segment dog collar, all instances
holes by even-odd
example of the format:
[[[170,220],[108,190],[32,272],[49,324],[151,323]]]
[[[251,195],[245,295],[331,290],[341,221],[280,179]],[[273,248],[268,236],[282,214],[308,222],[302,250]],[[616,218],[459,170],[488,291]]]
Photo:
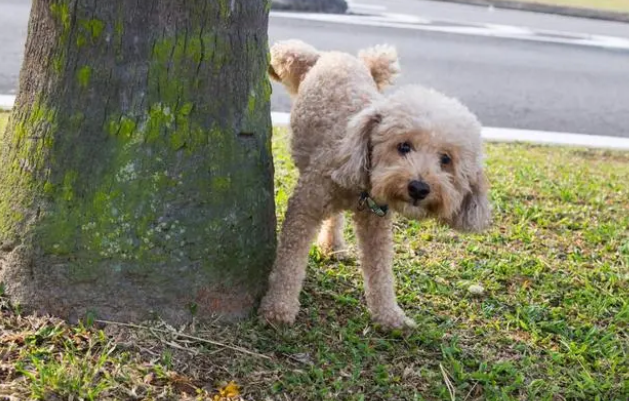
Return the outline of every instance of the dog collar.
[[[360,194],[358,210],[364,210],[366,206],[373,213],[380,217],[384,217],[387,213],[388,209],[388,205],[383,205],[381,206],[377,204],[374,199],[370,197],[368,192],[364,191]]]

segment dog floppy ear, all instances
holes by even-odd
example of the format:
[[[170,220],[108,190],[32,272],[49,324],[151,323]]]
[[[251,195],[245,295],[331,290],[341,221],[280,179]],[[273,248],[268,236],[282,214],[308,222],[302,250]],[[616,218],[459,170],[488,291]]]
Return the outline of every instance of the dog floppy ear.
[[[475,179],[470,183],[471,191],[465,197],[462,203],[460,210],[454,215],[449,223],[454,229],[464,232],[479,232],[488,227],[491,222],[491,206],[488,197],[489,184],[482,170],[480,167]]]
[[[367,108],[353,117],[348,123],[345,136],[340,143],[338,151],[338,157],[336,161],[336,168],[331,175],[334,182],[343,187],[349,189],[366,189],[369,183],[370,155],[370,139],[372,132],[381,121],[381,114],[373,108]]]

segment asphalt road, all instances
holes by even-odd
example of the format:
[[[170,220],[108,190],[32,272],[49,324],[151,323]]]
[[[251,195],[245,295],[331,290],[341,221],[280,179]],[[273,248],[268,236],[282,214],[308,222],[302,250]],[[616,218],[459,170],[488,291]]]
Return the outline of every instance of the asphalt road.
[[[15,94],[17,90],[17,85],[27,32],[30,5],[30,1],[24,0],[0,0],[0,94]]]
[[[356,0],[359,11],[362,4],[377,9],[386,4],[386,12],[398,13],[412,15],[418,15],[430,19],[500,24],[514,26],[521,26],[539,29],[570,32],[577,32],[598,35],[606,35],[629,38],[629,24],[624,23],[577,18],[541,13],[502,9],[435,1],[413,0]]]
[[[400,29],[382,28],[271,18],[269,33],[271,42],[294,37],[302,39],[321,49],[335,49],[353,52],[376,43],[391,43],[397,47],[401,59],[402,75],[398,82],[402,84],[418,83],[435,88],[460,99],[478,114],[483,124],[490,126],[629,137],[629,52],[495,38],[425,32]],[[290,103],[279,86],[275,86],[272,102],[275,111],[289,111]]]
[[[401,57],[403,73],[398,83],[419,83],[430,86],[459,98],[478,114],[484,124],[489,126],[629,137],[629,51],[611,50],[588,47],[403,29],[348,25],[271,17],[269,31],[271,41],[298,37],[322,49],[334,49],[353,52],[376,43],[388,43],[396,46]],[[629,38],[629,25],[602,21],[586,20],[515,11],[500,10],[490,11],[484,8],[415,0],[391,0],[387,2],[361,1],[376,8],[385,3],[389,12],[439,19],[479,23],[496,23],[545,29],[609,35]],[[15,93],[22,49],[25,38],[29,4],[24,0],[0,0],[0,94]],[[290,101],[281,87],[275,85],[272,100],[273,111],[290,111]]]

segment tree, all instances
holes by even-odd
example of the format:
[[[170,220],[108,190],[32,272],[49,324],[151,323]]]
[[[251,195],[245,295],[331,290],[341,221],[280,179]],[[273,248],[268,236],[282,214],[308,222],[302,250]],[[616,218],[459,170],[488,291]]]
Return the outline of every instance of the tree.
[[[10,296],[26,309],[47,312],[72,320],[91,314],[108,319],[138,320],[157,315],[174,323],[185,321],[195,312],[201,318],[217,312],[233,318],[248,313],[264,290],[275,250],[275,220],[269,103],[271,88],[267,76],[268,54],[267,31],[269,2],[256,0],[34,0],[16,105],[2,140],[0,159],[0,238],[2,242],[0,278]]]

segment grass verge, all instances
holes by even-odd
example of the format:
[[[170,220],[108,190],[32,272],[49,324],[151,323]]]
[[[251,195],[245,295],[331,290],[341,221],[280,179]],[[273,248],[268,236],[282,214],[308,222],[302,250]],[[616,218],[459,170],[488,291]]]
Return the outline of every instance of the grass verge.
[[[629,13],[629,1],[625,0],[519,0],[534,3],[547,4],[561,6],[583,8],[602,10]]]
[[[490,144],[486,146],[495,215],[495,226],[483,235],[460,235],[433,223],[420,223],[399,219],[395,226],[395,265],[400,303],[420,325],[416,332],[384,334],[373,330],[365,307],[357,261],[339,263],[322,258],[314,248],[311,252],[306,285],[301,297],[303,306],[296,327],[279,329],[261,327],[253,320],[229,327],[193,325],[184,329],[189,336],[181,337],[180,330],[157,322],[150,323],[151,329],[135,329],[113,325],[103,328],[67,325],[52,318],[23,316],[3,298],[0,327],[0,399],[183,399],[231,400],[629,400],[629,195],[629,153],[621,153],[521,145]],[[296,176],[286,146],[286,131],[276,129],[273,148],[276,165],[276,197],[281,217]],[[484,287],[482,295],[469,292],[471,284]],[[207,338],[230,347],[207,343]],[[347,227],[347,236],[353,240],[352,229]]]

